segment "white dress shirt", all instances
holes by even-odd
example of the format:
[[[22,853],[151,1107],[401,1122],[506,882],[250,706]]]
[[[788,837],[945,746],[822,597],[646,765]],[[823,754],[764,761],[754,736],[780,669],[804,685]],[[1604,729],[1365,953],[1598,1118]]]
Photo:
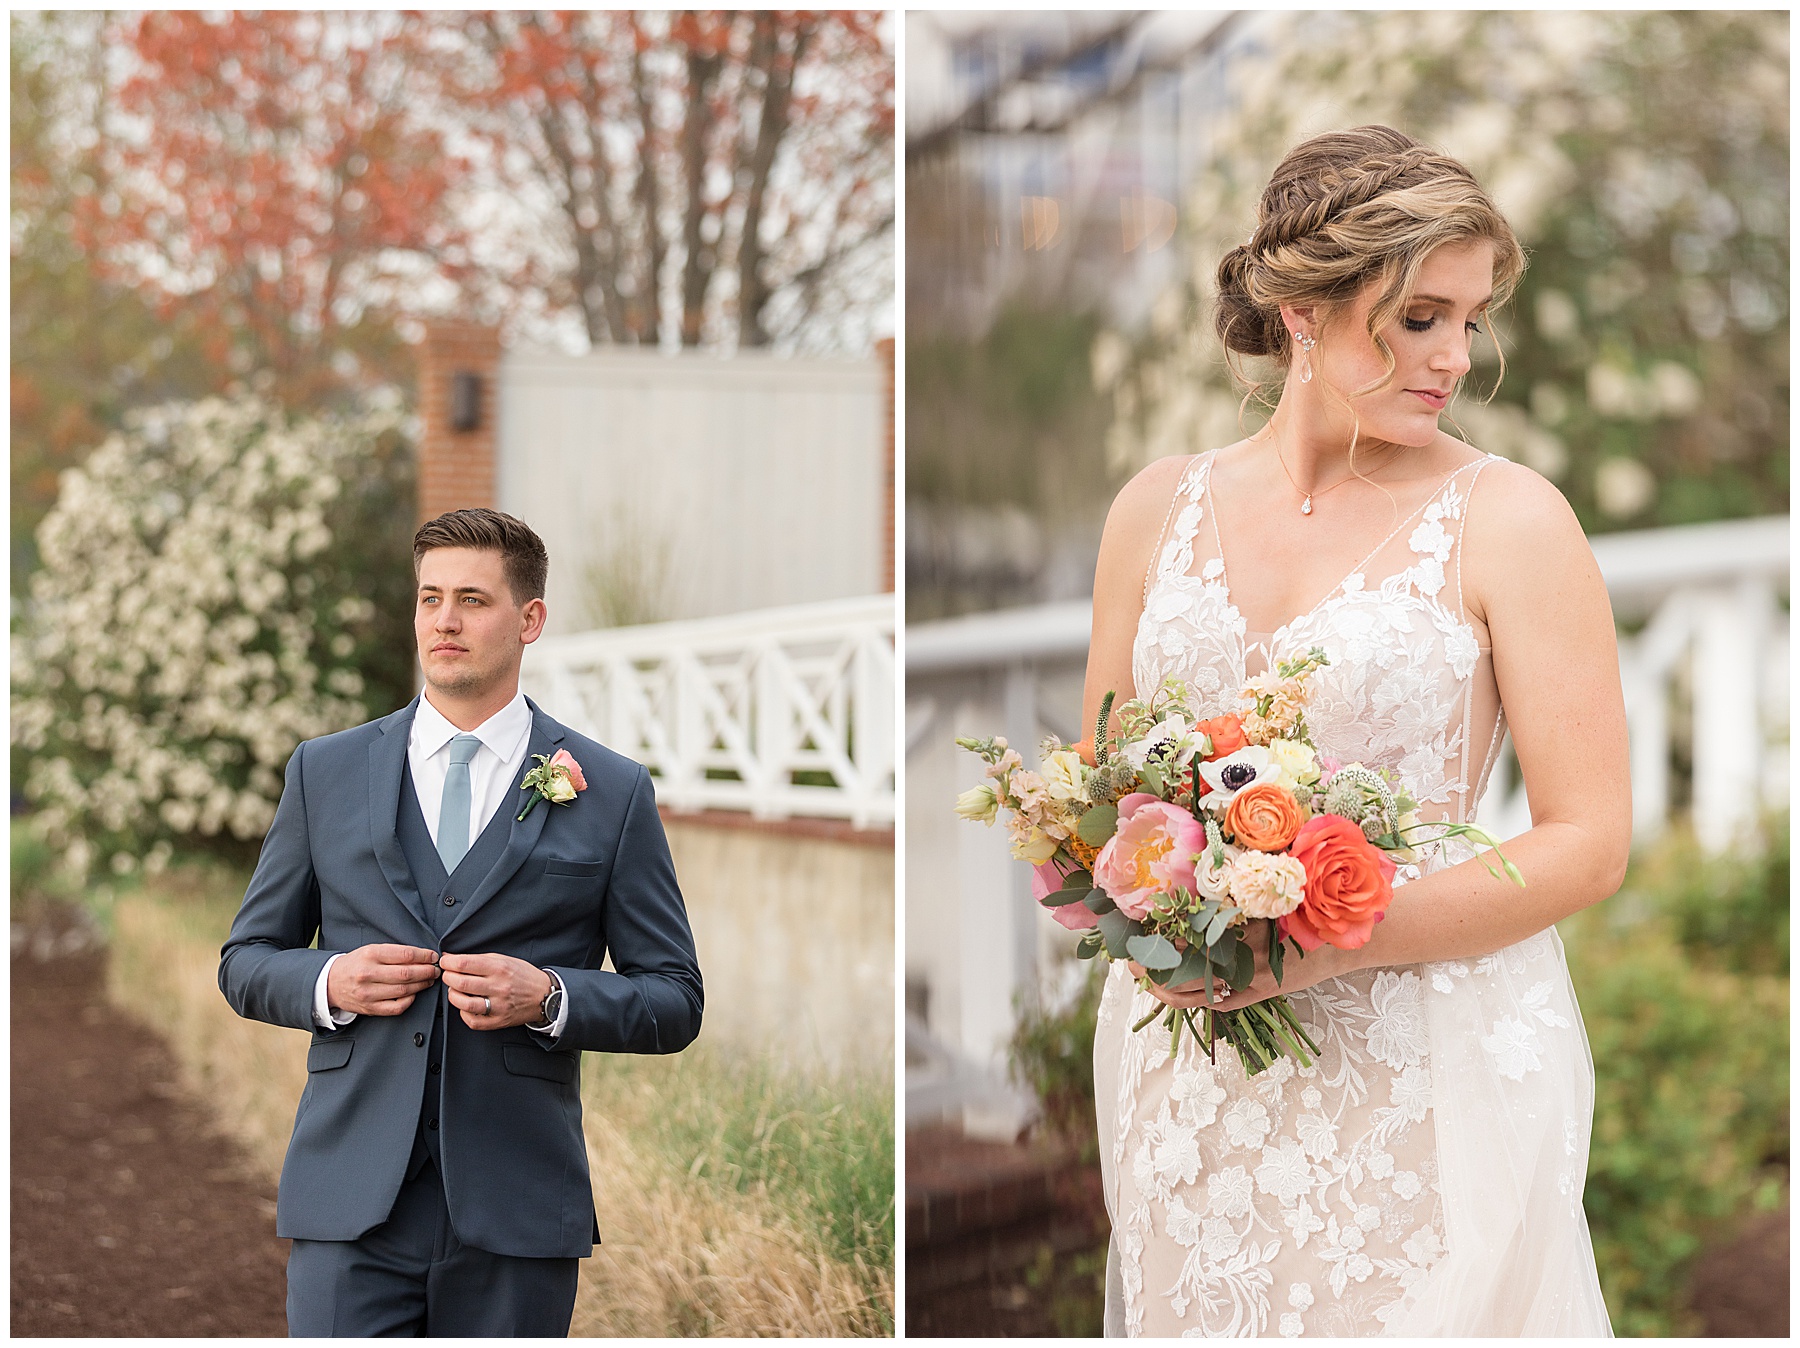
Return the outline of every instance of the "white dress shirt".
[[[526,757],[531,727],[531,711],[521,690],[512,701],[471,732],[482,742],[469,765],[471,814],[467,836],[472,842],[479,838],[501,804],[517,789]],[[433,706],[427,694],[421,696],[408,739],[408,764],[416,796],[434,846],[437,838],[443,791],[450,761],[449,744],[462,731]],[[329,1007],[327,987],[329,972],[341,953],[333,956],[323,968],[315,986],[314,1018],[321,1029],[330,1029],[348,1024],[356,1015]],[[566,995],[555,1021],[538,1032],[554,1037],[561,1034],[567,1015]],[[561,980],[550,974],[559,987]]]

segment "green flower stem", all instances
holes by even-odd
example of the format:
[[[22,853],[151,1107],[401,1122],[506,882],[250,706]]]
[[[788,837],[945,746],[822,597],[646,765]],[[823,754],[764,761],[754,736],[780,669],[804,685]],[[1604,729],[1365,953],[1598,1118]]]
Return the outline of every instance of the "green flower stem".
[[[1304,1067],[1310,1067],[1313,1063],[1306,1053],[1288,1032],[1286,1024],[1278,1014],[1266,1008],[1267,1003],[1258,1003],[1257,1007],[1262,1008],[1261,1015],[1269,1028]]]
[[[1220,1019],[1239,1055],[1254,1065],[1249,1075],[1254,1075],[1265,1069],[1272,1060],[1250,1031],[1251,1022],[1232,1013]]]
[[[1323,1052],[1312,1040],[1293,1012],[1285,997],[1273,999],[1276,1011],[1308,1047],[1316,1058]]]

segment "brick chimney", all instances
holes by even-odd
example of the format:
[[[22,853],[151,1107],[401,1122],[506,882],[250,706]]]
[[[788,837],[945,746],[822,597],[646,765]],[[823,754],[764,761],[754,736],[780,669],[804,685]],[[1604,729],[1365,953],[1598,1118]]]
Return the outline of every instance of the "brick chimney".
[[[498,328],[468,322],[436,321],[427,323],[425,337],[418,350],[418,401],[422,427],[418,466],[418,519],[421,523],[453,509],[496,505],[495,433],[496,379],[501,351]]]
[[[886,397],[885,402],[885,428],[883,536],[884,540],[884,589],[889,593],[895,591],[895,529],[896,525],[895,438],[896,415],[895,392],[895,339],[887,338],[876,342],[878,355],[884,364]]]

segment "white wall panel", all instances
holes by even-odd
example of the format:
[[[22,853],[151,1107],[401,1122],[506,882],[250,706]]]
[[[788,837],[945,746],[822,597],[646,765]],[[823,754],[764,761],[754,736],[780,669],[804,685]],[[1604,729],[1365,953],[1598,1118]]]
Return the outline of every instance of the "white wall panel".
[[[691,618],[873,593],[882,589],[884,416],[885,390],[878,362],[784,359],[753,352],[729,358],[608,350],[581,357],[529,352],[510,352],[500,365],[496,478],[499,508],[526,520],[544,538],[551,555],[548,634],[560,635],[593,626],[582,575],[621,536],[670,555],[669,602],[657,618]]]

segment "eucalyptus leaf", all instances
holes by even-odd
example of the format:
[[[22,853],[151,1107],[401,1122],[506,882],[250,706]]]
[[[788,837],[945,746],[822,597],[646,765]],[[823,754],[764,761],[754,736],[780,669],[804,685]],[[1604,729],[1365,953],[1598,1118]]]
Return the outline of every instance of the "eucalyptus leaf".
[[[1077,868],[1064,877],[1061,889],[1066,890],[1086,890],[1093,887],[1093,880],[1090,872],[1082,868]]]
[[[1098,927],[1109,954],[1115,959],[1124,959],[1128,957],[1127,941],[1133,936],[1142,934],[1142,928],[1116,909],[1098,916]]]
[[[1170,975],[1165,985],[1172,989],[1178,989],[1204,977],[1209,966],[1204,948],[1196,943],[1190,943],[1184,953],[1180,963]]]
[[[1076,835],[1083,842],[1098,849],[1112,838],[1117,825],[1118,811],[1116,804],[1107,803],[1094,806],[1083,815],[1076,829]]]
[[[1082,901],[1090,911],[1100,914],[1115,911],[1115,905],[1113,901],[1104,890],[1096,888],[1084,895]]]
[[[1207,928],[1213,915],[1218,911],[1220,904],[1217,899],[1206,899],[1189,918],[1189,925],[1197,940],[1204,942]]]
[[[1221,907],[1213,917],[1209,925],[1204,938],[1208,945],[1216,944],[1224,931],[1238,914],[1238,910],[1234,907],[1227,905]]]
[[[1090,891],[1073,892],[1066,889],[1060,889],[1051,891],[1038,900],[1041,906],[1047,909],[1056,909],[1075,902],[1083,901]]]
[[[1077,946],[1075,952],[1077,959],[1088,960],[1097,956],[1104,947],[1104,941],[1096,938],[1084,937]]]
[[[1246,987],[1252,982],[1255,972],[1255,962],[1254,955],[1247,943],[1240,942],[1237,949],[1236,966],[1231,979],[1234,988],[1241,989]]]
[[[1158,933],[1131,937],[1126,944],[1131,958],[1149,970],[1167,970],[1176,968],[1181,962],[1181,954],[1167,938]]]

